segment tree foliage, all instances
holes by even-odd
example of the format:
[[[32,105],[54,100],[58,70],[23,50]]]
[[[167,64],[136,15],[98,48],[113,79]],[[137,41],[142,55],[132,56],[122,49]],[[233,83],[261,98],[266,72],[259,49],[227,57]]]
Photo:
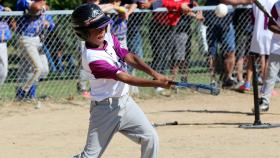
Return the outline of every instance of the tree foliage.
[[[81,0],[46,0],[48,5],[50,6],[52,10],[63,10],[72,9],[76,8],[80,3],[81,5]],[[8,7],[9,7],[13,10],[16,10],[16,8],[15,8],[17,0],[0,0],[0,3],[5,6]]]
[[[61,10],[72,9],[76,8],[80,3],[81,5],[81,0],[47,0],[47,2],[53,10]]]

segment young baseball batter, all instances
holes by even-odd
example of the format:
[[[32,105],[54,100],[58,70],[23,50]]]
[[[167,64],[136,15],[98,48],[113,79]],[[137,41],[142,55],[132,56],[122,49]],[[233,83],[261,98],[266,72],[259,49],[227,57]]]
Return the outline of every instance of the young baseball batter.
[[[12,36],[10,28],[7,22],[1,19],[0,20],[0,55],[0,84],[1,86],[4,82],[7,76],[8,72],[8,58],[7,45],[7,41],[11,39]],[[0,12],[5,11],[11,11],[10,8],[0,5]]]
[[[261,111],[268,111],[269,109],[270,99],[272,92],[274,88],[277,77],[280,70],[280,17],[280,1],[279,1],[274,4],[274,5],[271,11],[272,16],[273,16],[276,21],[276,24],[275,22],[270,20],[269,23],[269,29],[274,33],[272,37],[271,44],[271,48],[268,66],[268,72],[263,87],[263,91],[261,95],[260,102],[260,106],[259,107]]]
[[[72,15],[72,26],[76,34],[81,38],[86,41],[86,46],[87,50],[82,53],[82,64],[84,69],[87,73],[90,81],[91,89],[91,96],[90,119],[87,140],[84,150],[81,154],[74,156],[76,158],[100,158],[113,136],[118,131],[137,143],[141,144],[141,158],[156,158],[158,149],[158,137],[155,130],[142,111],[130,96],[128,96],[129,85],[148,87],[157,87],[170,88],[169,79],[153,70],[133,53],[129,53],[127,49],[121,48],[119,40],[107,30],[107,26],[111,23],[111,19],[105,15],[97,5],[88,3],[82,5],[75,9]],[[154,80],[149,80],[132,76],[126,70],[127,64],[145,72],[154,78]]]

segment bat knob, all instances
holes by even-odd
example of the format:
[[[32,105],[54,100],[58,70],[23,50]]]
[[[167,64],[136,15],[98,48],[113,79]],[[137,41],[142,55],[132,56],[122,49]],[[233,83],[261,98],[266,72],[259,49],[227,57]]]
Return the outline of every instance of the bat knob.
[[[212,92],[211,94],[215,96],[218,96],[220,93],[220,89],[219,88],[215,88]]]

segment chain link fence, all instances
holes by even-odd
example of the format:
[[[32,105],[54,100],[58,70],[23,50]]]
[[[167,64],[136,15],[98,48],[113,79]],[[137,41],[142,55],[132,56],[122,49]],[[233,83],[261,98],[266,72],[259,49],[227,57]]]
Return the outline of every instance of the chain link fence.
[[[248,51],[250,44],[250,39],[252,30],[250,14],[250,7],[243,8],[230,12],[225,18],[219,18],[214,15],[214,7],[198,7],[193,11],[203,11],[204,21],[195,20],[195,17],[182,15],[180,20],[176,26],[165,26],[167,11],[162,8],[155,11],[143,10],[139,10],[131,15],[128,22],[123,27],[127,27],[126,36],[120,35],[121,41],[125,36],[128,49],[142,58],[150,65],[159,72],[172,76],[174,80],[201,83],[210,83],[214,80],[219,80],[223,70],[223,60],[225,60],[225,52],[236,52],[237,59],[241,59]],[[55,98],[59,98],[77,94],[77,87],[80,76],[80,52],[82,44],[76,36],[71,28],[70,23],[71,11],[51,11],[46,13],[45,20],[49,21],[49,24],[53,24],[53,27],[44,28],[41,33],[40,38],[42,45],[38,44],[39,51],[42,57],[47,58],[47,63],[45,67],[45,74],[41,75],[36,83],[38,86],[37,97],[48,96]],[[0,13],[1,21],[9,24],[12,34],[12,39],[3,42],[7,42],[8,50],[8,74],[4,83],[0,87],[0,95],[1,101],[15,99],[18,88],[22,87],[34,70],[32,66],[32,61],[27,57],[25,48],[23,46],[22,36],[23,22],[23,12],[13,12],[9,13]],[[221,62],[215,66],[211,65],[211,56]],[[129,71],[139,76],[147,77],[143,73],[130,69]],[[115,20],[117,15],[110,14]],[[114,27],[115,31],[122,28]],[[243,65],[247,65],[245,61]]]

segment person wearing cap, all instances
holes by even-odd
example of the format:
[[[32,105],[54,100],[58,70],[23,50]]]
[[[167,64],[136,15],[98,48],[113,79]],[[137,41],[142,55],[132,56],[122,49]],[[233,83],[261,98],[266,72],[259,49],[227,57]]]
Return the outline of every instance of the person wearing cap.
[[[111,22],[110,18],[106,16],[98,6],[94,4],[87,3],[80,6],[73,11],[71,19],[72,26],[75,32],[81,39],[85,41],[86,51],[82,51],[82,65],[90,81],[91,91],[91,96],[90,119],[87,139],[86,144],[81,154],[74,156],[74,158],[96,158],[101,157],[115,133],[120,132],[135,142],[141,144],[141,158],[156,158],[158,155],[158,137],[156,132],[152,125],[148,120],[144,113],[132,98],[128,95],[129,85],[148,87],[157,87],[170,88],[171,84],[170,79],[158,73],[150,67],[134,54],[122,47],[118,39],[109,32],[108,26]],[[150,75],[155,80],[150,80],[133,76],[127,72],[127,64],[128,64]]]
[[[19,72],[21,73],[20,80],[20,84],[18,88],[17,86],[16,93],[16,99],[21,100],[26,98],[31,99],[36,99],[36,91],[37,87],[36,83],[40,77],[43,77],[47,75],[49,71],[48,61],[46,55],[41,52],[40,51],[42,45],[39,37],[43,32],[44,29],[51,29],[55,26],[50,24],[43,14],[45,10],[45,1],[41,0],[30,1],[28,0],[18,0],[16,6],[18,11],[24,11],[25,15],[22,17],[18,23],[17,32],[20,36],[19,40],[20,46],[22,49],[22,55],[25,59],[24,63],[20,66]]]

